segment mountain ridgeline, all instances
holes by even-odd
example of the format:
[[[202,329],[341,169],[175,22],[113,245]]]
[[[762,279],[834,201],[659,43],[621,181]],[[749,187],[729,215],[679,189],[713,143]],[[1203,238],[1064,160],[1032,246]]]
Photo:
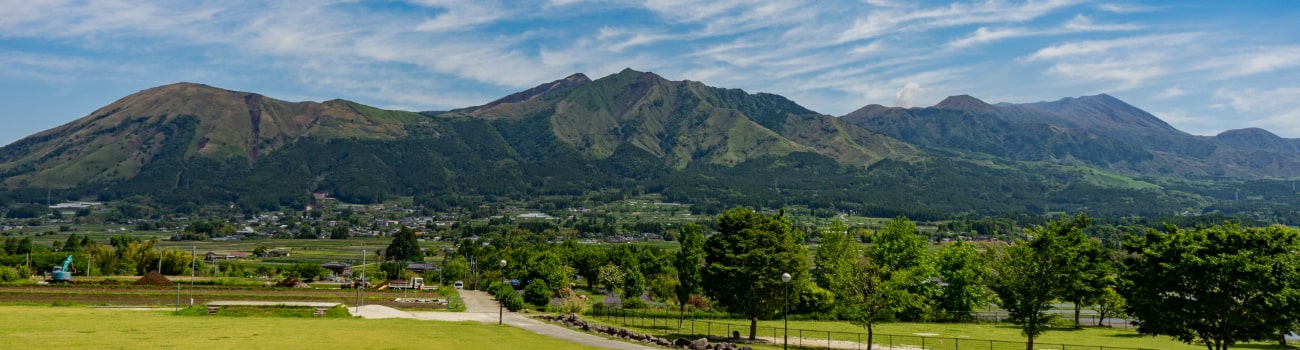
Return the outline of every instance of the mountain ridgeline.
[[[255,94],[184,83],[152,88],[126,97],[73,122],[28,137],[0,149],[0,203],[44,202],[51,193],[66,199],[142,199],[165,208],[227,203],[252,211],[311,205],[312,193],[324,193],[347,202],[370,203],[410,195],[420,204],[441,209],[520,199],[541,207],[564,207],[651,193],[709,212],[736,205],[775,207],[801,205],[825,212],[850,211],[874,215],[906,215],[921,219],[977,214],[1085,211],[1099,215],[1165,215],[1186,211],[1219,211],[1290,220],[1299,205],[1287,179],[1299,176],[1300,143],[1258,129],[1236,130],[1211,138],[1181,133],[1153,116],[1106,95],[1022,105],[990,105],[969,96],[954,96],[933,107],[904,109],[870,105],[841,118],[815,113],[781,96],[712,87],[694,81],[675,81],[629,69],[594,81],[579,73],[474,107],[432,113],[383,110],[348,101],[286,102]]]

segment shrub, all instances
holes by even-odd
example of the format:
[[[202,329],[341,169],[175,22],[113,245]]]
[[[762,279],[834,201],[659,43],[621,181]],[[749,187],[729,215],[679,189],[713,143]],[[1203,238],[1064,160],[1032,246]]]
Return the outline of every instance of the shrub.
[[[559,311],[566,313],[577,314],[585,314],[592,306],[586,298],[575,293],[569,288],[563,288],[558,292],[564,302],[559,306]],[[597,305],[603,306],[603,303]]]
[[[17,281],[23,278],[18,270],[14,268],[6,266],[0,266],[0,283],[8,283]]]
[[[632,298],[628,298],[624,300],[622,304],[624,309],[645,309],[649,307],[646,302],[639,298],[634,297]]]
[[[544,308],[551,303],[551,291],[544,280],[537,279],[534,280],[525,288],[523,297],[526,302],[540,308]]]
[[[710,301],[702,295],[692,294],[686,305],[693,307],[697,310],[706,310],[710,308]]]

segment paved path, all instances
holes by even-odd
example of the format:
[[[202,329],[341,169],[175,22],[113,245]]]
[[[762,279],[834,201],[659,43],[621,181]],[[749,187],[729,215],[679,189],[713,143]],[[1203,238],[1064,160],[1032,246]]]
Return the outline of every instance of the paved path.
[[[475,321],[487,323],[497,323],[499,318],[505,324],[550,337],[599,348],[627,350],[652,349],[656,348],[643,345],[613,340],[543,322],[515,313],[507,311],[503,314],[499,313],[499,304],[483,291],[461,290],[460,295],[467,309],[462,312],[405,312],[384,306],[374,305],[361,306],[356,314],[364,318],[413,318],[421,320],[460,321]]]
[[[206,304],[210,306],[287,306],[310,307],[316,307],[333,308],[341,303],[321,302],[293,302],[271,301],[213,301]]]

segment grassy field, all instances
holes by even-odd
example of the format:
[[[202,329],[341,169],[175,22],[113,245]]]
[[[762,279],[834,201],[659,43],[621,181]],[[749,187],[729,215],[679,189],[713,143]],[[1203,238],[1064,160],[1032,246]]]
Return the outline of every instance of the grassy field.
[[[1023,349],[1025,340],[1018,326],[1006,324],[882,323],[875,326],[875,344],[920,347],[924,335],[924,348],[942,350],[987,349]],[[1145,349],[1192,350],[1205,349],[1203,345],[1182,343],[1167,337],[1143,336],[1132,330],[1094,327],[1086,327],[1082,329],[1065,328],[1049,330],[1034,342],[1037,349],[1062,349],[1062,345],[1082,345],[1087,347],[1066,346],[1067,349]],[[725,337],[733,330],[747,336],[749,323],[741,320],[696,320],[693,325],[688,319],[681,331],[676,330],[676,319],[652,321],[630,318],[625,323],[623,319],[611,319],[588,317],[588,321],[612,325],[672,338],[683,337],[694,339],[707,334],[716,337]],[[812,321],[789,321],[791,344],[809,348],[826,348],[829,339],[836,340],[834,348],[853,348],[858,341],[866,343],[866,329],[846,322]],[[760,321],[757,331],[759,337],[780,339],[784,336],[782,320]],[[1252,343],[1233,346],[1244,349],[1285,349],[1273,343]],[[781,348],[778,344],[754,344],[759,348]]]
[[[408,348],[481,349],[589,349],[579,345],[538,335],[523,329],[469,322],[461,323],[399,319],[368,320],[356,318],[318,318],[187,316],[175,316],[167,311],[139,311],[77,307],[23,306],[5,305],[0,307],[0,339],[5,339],[4,349],[213,349],[220,348],[275,349],[301,348],[312,349],[385,349]]]

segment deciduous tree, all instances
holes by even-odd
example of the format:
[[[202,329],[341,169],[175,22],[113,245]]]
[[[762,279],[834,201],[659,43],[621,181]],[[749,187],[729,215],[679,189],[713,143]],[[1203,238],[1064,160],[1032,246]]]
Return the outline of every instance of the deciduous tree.
[[[1296,315],[1300,315],[1300,262],[1297,255],[1300,250],[1300,231],[1282,226],[1243,229],[1234,224],[1187,230],[1171,227],[1165,232],[1150,231],[1143,237],[1132,236],[1124,244],[1124,248],[1135,256],[1125,261],[1126,269],[1120,292],[1128,301],[1126,312],[1137,319],[1138,332],[1145,334],[1167,335],[1184,342],[1202,341],[1209,350],[1221,350],[1241,341],[1272,339],[1295,323]]]
[[[1033,239],[1008,247],[995,263],[991,287],[1000,299],[1000,306],[1008,312],[1009,320],[1022,326],[1022,333],[1028,338],[1026,350],[1032,350],[1034,340],[1045,331],[1048,325],[1055,316],[1045,312],[1051,309],[1051,301],[1064,296],[1064,289],[1072,283],[1071,265],[1075,261],[1069,256],[1072,245],[1069,237],[1083,232],[1089,222],[1086,216],[1080,214],[1071,219],[1064,218],[1050,222],[1047,227],[1034,227],[1027,230]]]
[[[750,340],[756,339],[758,318],[774,316],[783,306],[785,291],[796,296],[807,279],[807,266],[805,250],[796,240],[788,220],[782,212],[772,215],[762,215],[748,208],[738,207],[722,213],[717,220],[719,233],[709,237],[705,244],[704,291],[708,296],[728,310],[746,315],[751,319],[749,336]],[[788,286],[781,281],[782,273],[788,273],[793,277]]]
[[[939,273],[944,283],[941,295],[938,299],[936,305],[946,318],[957,320],[971,320],[974,309],[986,306],[990,301],[991,294],[986,285],[989,274],[987,261],[976,249],[974,245],[959,240],[940,249],[936,260]]]
[[[704,237],[702,227],[694,223],[690,223],[680,227],[678,238],[682,247],[674,256],[674,265],[677,271],[678,283],[675,287],[674,291],[679,302],[679,330],[683,325],[685,307],[692,294],[698,294],[702,292],[702,285],[701,266],[704,256]]]
[[[419,247],[417,239],[413,230],[403,225],[394,235],[393,239],[389,246],[384,250],[386,260],[395,261],[423,261],[423,254]]]

